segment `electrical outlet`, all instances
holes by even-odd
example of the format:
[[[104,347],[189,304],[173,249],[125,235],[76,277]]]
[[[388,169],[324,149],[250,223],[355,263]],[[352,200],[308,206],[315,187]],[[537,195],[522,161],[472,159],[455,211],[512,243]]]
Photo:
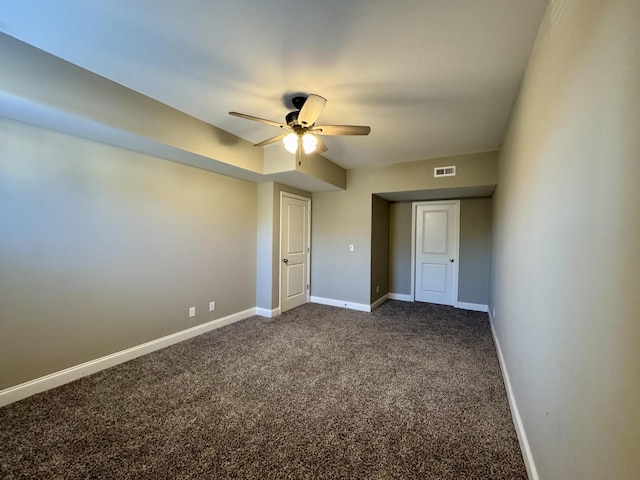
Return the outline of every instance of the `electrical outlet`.
[[[380,287],[378,286],[376,286],[376,293],[379,293],[380,289]]]
[[[496,314],[496,311],[494,306],[492,313],[492,317],[495,318]]]
[[[196,308],[194,305],[193,307],[189,307],[189,309],[188,313],[190,318],[196,316]]]
[[[215,301],[211,301],[209,304],[209,310],[210,312],[215,311],[216,308]]]

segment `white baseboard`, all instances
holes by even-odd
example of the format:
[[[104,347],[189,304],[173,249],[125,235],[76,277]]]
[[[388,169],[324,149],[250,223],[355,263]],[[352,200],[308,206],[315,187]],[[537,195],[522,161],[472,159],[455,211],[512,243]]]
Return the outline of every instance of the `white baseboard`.
[[[539,480],[539,476],[535,464],[528,440],[515,398],[507,369],[499,341],[494,328],[494,319],[487,307],[489,315],[491,330],[498,355],[499,362],[502,372],[507,392],[508,399],[514,424],[521,449],[529,480]]]
[[[371,305],[366,304],[362,304],[351,302],[339,300],[325,298],[321,297],[311,296],[310,301],[313,303],[344,308],[360,311],[367,312],[371,312]]]
[[[373,303],[372,303],[370,307],[370,311],[372,311],[379,307],[381,305],[388,300],[389,297],[388,294],[386,294],[384,295]]]
[[[489,311],[488,309],[488,305],[482,304],[478,304],[465,302],[461,302],[459,301],[457,306],[461,309],[483,312],[487,313]]]
[[[274,309],[269,309],[258,307],[256,307],[256,315],[268,318],[272,318],[277,316],[280,315],[281,311],[280,312],[280,307],[278,307]]]
[[[361,311],[370,312],[382,304],[389,299],[393,300],[397,300],[410,302],[414,301],[411,295],[392,293],[388,293],[370,305],[349,302],[333,299],[312,296],[310,299],[311,302],[320,304],[345,308]],[[464,302],[458,302],[457,307],[463,309],[484,312],[488,312],[488,305],[479,304]]]
[[[344,301],[340,300],[311,296],[309,300],[313,303],[344,308],[360,311],[367,312],[371,312],[377,308],[389,299],[389,294],[385,294],[380,298],[370,305]]]
[[[410,302],[414,302],[412,295],[406,294],[392,293],[388,293],[388,298],[392,300],[396,300]]]
[[[171,334],[127,349],[56,372],[0,391],[0,407],[33,395],[59,386],[130,360],[210,331],[250,317],[256,314],[255,307]]]

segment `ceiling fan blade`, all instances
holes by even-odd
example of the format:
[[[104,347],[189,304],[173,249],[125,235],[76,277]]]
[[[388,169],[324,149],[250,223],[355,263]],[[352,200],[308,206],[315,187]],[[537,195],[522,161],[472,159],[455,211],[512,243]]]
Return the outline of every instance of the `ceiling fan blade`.
[[[326,99],[318,95],[310,94],[305,101],[305,102],[301,109],[297,119],[298,123],[304,126],[310,126],[314,124],[324,108],[327,101]]]
[[[286,135],[289,135],[286,133],[271,138],[263,141],[254,145],[256,147],[263,147],[271,144],[283,139]]]
[[[289,129],[290,127],[286,125],[270,120],[265,119],[249,115],[236,112],[229,112],[230,115],[258,122],[272,126]]]
[[[317,140],[317,144],[316,148],[315,153],[321,154],[327,151],[328,151],[328,149],[325,143],[323,142],[318,138]]]
[[[340,125],[327,125],[325,126],[318,126],[313,128],[312,131],[314,134],[323,135],[368,135],[372,129],[368,126]]]

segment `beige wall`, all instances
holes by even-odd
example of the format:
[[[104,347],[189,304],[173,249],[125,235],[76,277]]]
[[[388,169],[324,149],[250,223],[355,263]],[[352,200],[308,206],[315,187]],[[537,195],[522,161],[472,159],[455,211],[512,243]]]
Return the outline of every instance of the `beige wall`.
[[[489,299],[491,240],[491,212],[492,206],[490,198],[469,198],[460,200],[460,238],[459,283],[458,301],[463,302],[488,305]],[[411,252],[412,202],[397,202],[391,204],[390,213],[390,250],[389,254],[390,292],[405,295],[411,295]]]
[[[540,479],[640,479],[640,256],[637,249],[640,244],[640,1],[552,0],[540,29],[538,38],[510,124],[500,159],[499,185],[494,198],[492,305],[496,313],[494,323],[524,428]]]
[[[257,195],[255,184],[0,118],[0,328],[0,385],[1,389],[227,315],[255,307]],[[198,308],[196,318],[188,318],[187,310],[191,306]],[[208,313],[208,301],[216,300],[216,312]]]
[[[313,296],[367,305],[371,304],[371,235],[372,221],[371,194],[437,190],[443,196],[449,191],[459,194],[465,190],[480,186],[495,185],[497,178],[497,152],[490,152],[469,155],[390,165],[383,167],[361,168],[348,171],[346,191],[318,193],[313,193],[313,213],[312,292]],[[456,177],[433,178],[433,167],[453,164],[457,166]],[[355,244],[355,252],[348,251],[348,244]]]

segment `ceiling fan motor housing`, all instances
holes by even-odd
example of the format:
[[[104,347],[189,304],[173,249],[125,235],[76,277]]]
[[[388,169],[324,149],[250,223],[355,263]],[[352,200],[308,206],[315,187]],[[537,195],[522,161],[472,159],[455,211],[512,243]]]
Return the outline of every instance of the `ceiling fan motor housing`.
[[[296,96],[291,99],[293,105],[297,110],[291,112],[287,114],[285,118],[287,125],[292,126],[299,125],[298,119],[299,117],[300,111],[304,105],[308,97],[300,96]]]
[[[292,126],[292,125],[297,123],[298,117],[300,112],[301,111],[297,110],[289,113],[285,117],[287,125]]]

